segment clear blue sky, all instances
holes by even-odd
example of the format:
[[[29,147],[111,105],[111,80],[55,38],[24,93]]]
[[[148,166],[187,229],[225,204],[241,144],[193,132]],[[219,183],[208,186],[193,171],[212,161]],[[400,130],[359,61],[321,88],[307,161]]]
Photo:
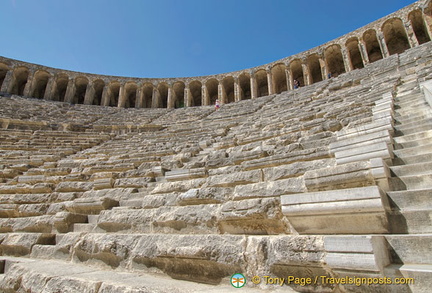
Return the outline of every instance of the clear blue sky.
[[[58,68],[92,73],[136,77],[178,77],[208,75],[240,70],[268,63],[315,47],[378,19],[414,2],[407,0],[264,0],[55,0],[0,0],[1,23],[0,28],[0,55],[11,58]]]

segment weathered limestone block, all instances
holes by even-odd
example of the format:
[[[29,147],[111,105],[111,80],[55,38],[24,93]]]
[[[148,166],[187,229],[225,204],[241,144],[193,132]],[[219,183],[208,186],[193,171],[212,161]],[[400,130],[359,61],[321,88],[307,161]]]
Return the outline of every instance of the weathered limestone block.
[[[191,179],[196,178],[200,178],[207,177],[207,172],[205,168],[196,168],[194,169],[180,169],[168,171],[165,173],[165,177],[167,181],[178,181]]]
[[[356,234],[367,233],[388,233],[388,223],[386,213],[389,209],[389,205],[385,193],[375,186],[315,192],[287,195],[281,197],[282,210],[283,214],[287,217],[298,233],[307,234],[317,233],[321,234],[344,233]]]
[[[94,190],[107,189],[109,189],[113,187],[114,180],[111,178],[105,178],[101,179],[98,179],[94,180],[93,186]]]
[[[98,221],[98,227],[108,232],[115,232],[124,230],[128,230],[143,233],[217,233],[217,227],[216,216],[219,206],[214,204],[202,205],[199,210],[194,206],[164,206],[159,208],[149,209],[116,209],[101,212]]]
[[[49,193],[53,191],[54,187],[54,185],[49,183],[38,183],[34,185],[23,184],[11,185],[7,185],[3,186],[0,190],[0,194],[24,194],[28,193],[32,194],[45,193]]]
[[[230,154],[230,158],[234,164],[240,164],[241,162],[260,158],[269,156],[268,155],[268,153],[260,147],[257,148],[249,151],[241,151],[233,153]]]
[[[375,181],[374,177],[371,171],[372,166],[369,161],[360,161],[322,169],[306,171],[304,177],[305,183],[308,191],[328,190],[346,188],[363,186],[374,185]]]
[[[21,204],[20,206],[19,204],[18,210],[19,216],[24,217],[28,217],[42,215],[46,214],[46,212],[48,208],[49,205],[47,204]]]
[[[137,192],[138,190],[135,188],[112,188],[114,189],[93,190],[87,191],[83,193],[82,198],[109,198],[116,201],[120,201],[121,199],[125,199],[129,198],[132,194]]]
[[[251,199],[236,201],[231,201],[227,202],[222,205],[219,218],[219,228],[222,233],[241,234],[273,234],[288,233],[290,232],[286,222],[284,221],[280,206],[280,198],[257,198],[255,199]]]
[[[234,190],[234,194],[233,199],[237,200],[242,199],[254,198],[265,197],[275,197],[279,196],[283,194],[296,193],[305,192],[306,189],[303,177],[295,177],[297,178],[292,178],[275,181],[269,181],[251,184],[245,185],[237,185]]]
[[[83,192],[92,189],[94,184],[93,182],[88,182],[70,181],[66,181],[64,182],[60,182],[57,186],[55,190],[57,192]]]
[[[145,176],[146,177],[134,178],[120,178],[115,180],[114,183],[114,187],[117,188],[139,188],[146,187],[148,182],[152,182],[155,180],[151,177]]]
[[[31,233],[10,233],[6,236],[5,240],[0,243],[0,250],[3,255],[7,255],[22,256],[30,254],[32,247],[36,244],[54,244],[55,238],[53,234]]]
[[[77,242],[73,248],[75,258],[80,261],[89,263],[102,262],[111,267],[112,269],[120,266],[122,262],[126,262],[130,256],[139,238],[137,235],[114,235],[94,234],[90,234],[84,236]]]
[[[132,252],[131,258],[133,262],[132,264],[138,268],[146,267],[149,268],[157,268],[176,279],[181,279],[198,282],[216,284],[220,283],[221,279],[229,276],[238,271],[242,271],[243,263],[243,248],[246,244],[246,240],[244,236],[223,235],[168,235],[158,234],[156,235],[148,235],[141,237]]]
[[[213,187],[208,188],[192,189],[179,195],[178,201],[179,205],[194,205],[201,204],[220,203],[224,202],[232,196],[233,188]]]
[[[0,218],[6,218],[15,217],[19,216],[18,207],[20,206],[16,204],[0,204]]]
[[[87,222],[87,216],[85,215],[75,214],[68,212],[59,212],[54,216],[53,220],[53,224],[56,230],[60,233],[66,233],[71,231],[73,227],[73,224],[78,223],[83,223]]]
[[[167,182],[163,182],[159,183],[151,193],[154,194],[159,193],[180,192],[185,192],[190,189],[197,188],[201,187],[206,181],[206,179],[204,178],[197,178],[199,179],[194,179],[183,181]]]
[[[206,182],[206,186],[211,187],[233,187],[237,185],[254,183],[262,181],[262,170],[254,170],[252,171],[246,171],[235,173],[219,175],[209,177]]]
[[[301,162],[296,162],[291,164],[274,167],[267,168],[263,169],[264,177],[264,181],[273,181],[292,177],[296,177],[300,175],[303,175],[306,171],[319,169],[324,168],[331,167],[335,165],[335,159],[322,159],[320,160],[309,161]]]
[[[86,214],[86,215],[90,214],[95,215],[93,214],[98,214],[103,210],[110,209],[119,205],[119,202],[109,197],[99,197],[91,198],[84,197],[75,199],[71,205],[67,207],[67,210],[73,213],[80,214]]]
[[[145,209],[149,209],[156,208],[163,206],[172,206],[176,205],[177,201],[178,193],[168,193],[166,194],[161,194],[143,195],[143,198],[139,199],[141,200],[141,207]]]
[[[317,160],[331,157],[330,150],[326,147],[321,147],[309,149],[301,150],[295,150],[274,155],[267,157],[243,162],[241,165],[244,170],[251,170],[261,168],[271,167],[283,165],[301,161],[306,161]],[[299,147],[298,143],[296,146]]]
[[[8,178],[10,179],[15,177],[19,175],[19,171],[17,170],[5,168],[6,169],[1,170],[0,173],[0,178]]]
[[[40,216],[20,218],[16,218],[0,219],[0,233],[9,232],[21,232],[50,233],[52,229],[52,216]]]

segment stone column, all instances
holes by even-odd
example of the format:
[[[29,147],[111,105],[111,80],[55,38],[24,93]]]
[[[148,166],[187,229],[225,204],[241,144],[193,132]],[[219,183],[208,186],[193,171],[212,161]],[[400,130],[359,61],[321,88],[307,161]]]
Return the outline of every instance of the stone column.
[[[159,107],[160,95],[160,94],[157,88],[155,87],[153,88],[152,97],[152,108],[157,108]]]
[[[7,72],[0,90],[0,92],[5,92],[10,93],[11,91],[12,82],[13,76],[13,71],[12,69]]]
[[[202,85],[202,100],[201,104],[204,105],[210,105],[210,99],[208,94],[208,90],[206,86],[204,85]]]
[[[46,88],[43,99],[46,100],[52,100],[53,98],[53,92],[55,88],[56,84],[55,83],[55,77],[53,76],[51,77],[50,77],[46,86]]]
[[[239,83],[239,78],[237,77],[235,78],[234,79],[234,96],[235,102],[237,102],[243,99],[243,93]]]
[[[65,95],[65,97],[64,101],[72,104],[75,93],[76,90],[75,85],[74,79],[69,79]]]
[[[103,88],[101,105],[104,106],[109,106],[109,101],[110,91],[109,86],[108,84],[103,86],[105,87]]]
[[[273,78],[272,74],[271,69],[267,68],[269,69],[266,70],[267,74],[268,90],[268,94],[271,95],[275,93],[275,87],[273,83]]]
[[[380,46],[383,57],[384,58],[389,57],[389,53],[386,42],[384,36],[382,32],[378,32],[377,34],[378,42]]]
[[[175,93],[171,85],[168,88],[167,106],[168,109],[173,109],[175,105],[174,106],[175,100]]]
[[[358,43],[359,49],[362,59],[364,65],[366,65],[370,63],[366,47],[367,49],[365,42],[364,43],[363,39],[359,39]]]
[[[431,37],[432,39],[432,17],[425,14],[423,10],[422,12],[422,16],[427,33],[430,39]]]
[[[26,84],[24,88],[23,95],[25,97],[31,97],[33,93],[33,89],[36,82],[34,80],[34,71],[29,71],[29,72]]]
[[[126,98],[127,98],[126,94],[126,90],[124,84],[122,84],[119,89],[119,93],[117,107],[120,108],[125,108],[126,102]]]
[[[305,60],[302,60],[302,67],[304,80],[304,84],[300,86],[305,86],[310,85],[310,74],[309,69],[307,65]]]
[[[185,107],[191,107],[192,105],[192,98],[193,98],[190,90],[189,85],[186,85],[184,91],[184,103]]]
[[[85,96],[84,101],[84,105],[92,105],[93,103],[95,92],[95,90],[92,82],[89,81],[86,88]]]
[[[287,89],[289,90],[293,90],[293,82],[292,73],[290,69],[288,68],[290,67],[286,67],[285,72],[287,84]]]
[[[319,61],[322,77],[323,81],[324,80],[328,79],[328,69],[326,65],[326,63],[323,56],[319,56]]]
[[[419,43],[417,39],[412,26],[410,22],[405,22],[404,20],[404,25],[409,42],[411,48],[418,46],[419,46]]]
[[[223,82],[219,82],[218,87],[218,98],[221,103],[222,104],[226,104],[227,102],[227,98],[225,88],[223,84],[221,83]]]
[[[142,108],[143,100],[143,91],[142,86],[137,86],[136,93],[136,99],[135,108]]]
[[[350,56],[348,51],[346,47],[345,46],[341,46],[341,50],[343,61],[344,62],[345,72],[348,72],[353,70],[353,68]]]
[[[256,79],[254,75],[254,73],[252,73],[250,79],[251,95],[251,99],[254,99],[258,97],[258,88]]]

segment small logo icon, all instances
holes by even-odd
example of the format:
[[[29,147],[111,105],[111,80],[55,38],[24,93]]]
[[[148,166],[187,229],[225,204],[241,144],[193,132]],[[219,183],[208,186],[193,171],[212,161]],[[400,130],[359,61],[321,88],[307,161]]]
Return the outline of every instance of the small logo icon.
[[[239,273],[235,273],[237,274],[232,275],[230,281],[231,285],[236,288],[240,288],[246,285],[246,279],[244,275]]]

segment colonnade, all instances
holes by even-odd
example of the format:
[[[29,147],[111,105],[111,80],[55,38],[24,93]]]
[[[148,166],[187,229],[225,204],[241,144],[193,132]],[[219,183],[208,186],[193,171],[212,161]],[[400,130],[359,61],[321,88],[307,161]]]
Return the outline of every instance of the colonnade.
[[[223,103],[230,103],[246,99],[254,99],[259,97],[294,89],[294,80],[305,86],[357,69],[362,68],[368,64],[430,41],[432,29],[432,1],[422,7],[412,4],[409,10],[395,13],[385,18],[321,46],[267,65],[225,74],[192,78],[158,79],[117,78],[113,77],[62,71],[58,69],[44,67],[4,58],[0,59],[0,92],[53,101],[60,101],[76,104],[95,105],[132,108],[171,108],[188,107],[214,104],[217,98]]]

